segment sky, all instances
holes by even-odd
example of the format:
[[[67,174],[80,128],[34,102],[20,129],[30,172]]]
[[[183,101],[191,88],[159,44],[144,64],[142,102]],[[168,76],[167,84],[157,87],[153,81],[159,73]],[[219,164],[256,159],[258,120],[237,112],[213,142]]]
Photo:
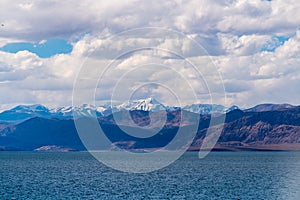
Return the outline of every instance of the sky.
[[[222,1],[206,0],[141,1],[137,0],[127,1],[81,0],[75,1],[67,0],[63,1],[55,0],[36,1],[28,0],[0,0],[0,111],[21,104],[41,104],[51,107],[71,105],[74,84],[83,67],[89,65],[91,74],[98,70],[104,72],[105,67],[100,64],[114,61],[115,52],[144,46],[179,51],[185,58],[175,58],[168,52],[142,50],[119,58],[103,78],[103,84],[96,93],[96,101],[103,102],[110,100],[115,89],[115,95],[128,94],[138,97],[156,96],[164,102],[182,95],[182,104],[192,103],[194,99],[188,99],[189,94],[186,87],[190,87],[199,92],[196,103],[207,103],[207,98],[200,92],[205,90],[205,82],[219,82],[212,79],[208,72],[214,71],[215,75],[219,74],[225,89],[226,101],[216,96],[215,102],[228,106],[237,105],[243,108],[249,107],[262,103],[287,103],[300,105],[300,4],[298,0],[275,1],[257,0],[226,0]],[[187,39],[174,37],[167,37],[164,31],[157,33],[154,39],[149,40],[149,35],[140,32],[124,37],[114,37],[128,31],[146,27],[155,27],[159,30],[170,30],[185,35]],[[200,81],[193,71],[184,62],[188,59],[201,59],[208,56],[216,68],[200,68],[204,76]],[[200,53],[188,39],[195,41],[205,50]],[[176,90],[172,92],[162,84],[176,85]],[[134,78],[140,85],[128,84]],[[144,66],[141,68],[129,68],[133,66]],[[173,70],[162,66],[172,66]],[[184,80],[190,84],[185,86]],[[216,87],[211,85],[212,91]],[[116,89],[117,84],[122,86]]]

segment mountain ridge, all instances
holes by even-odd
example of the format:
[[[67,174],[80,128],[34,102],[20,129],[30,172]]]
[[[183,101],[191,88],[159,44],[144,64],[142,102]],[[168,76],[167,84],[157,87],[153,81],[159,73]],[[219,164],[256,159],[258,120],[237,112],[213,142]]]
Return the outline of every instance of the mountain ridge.
[[[281,110],[256,112],[247,112],[236,109],[227,113],[223,129],[215,149],[222,150],[300,150],[300,105],[295,107]],[[86,150],[80,139],[75,127],[73,119],[59,119],[55,118],[49,119],[38,116],[16,124],[0,124],[0,149],[5,150],[20,150],[51,149],[64,150],[68,149],[73,150]],[[187,135],[193,126],[198,125],[198,130],[189,150],[199,150],[206,135],[210,123],[211,115],[204,115],[181,110],[167,112],[167,121],[160,131],[153,137],[147,139],[131,137],[123,131],[122,126],[129,128],[130,130],[145,131],[135,127],[129,127],[128,118],[121,118],[121,124],[116,124],[112,115],[98,117],[99,124],[115,146],[131,150],[140,149],[156,149],[162,147],[173,139],[179,128],[182,128]],[[139,128],[149,124],[151,120],[149,111],[133,110],[129,112],[134,122]],[[160,112],[151,114],[155,121],[160,116]],[[187,117],[185,122],[181,122],[182,111]],[[119,111],[116,115],[124,116],[125,111]],[[201,121],[194,120],[199,116]],[[218,125],[211,127],[213,131]]]
[[[150,97],[150,98],[135,100],[130,101],[115,105],[110,105],[108,104],[97,106],[85,104],[78,106],[69,106],[54,108],[48,108],[40,104],[26,105],[19,105],[10,109],[0,112],[0,122],[14,123],[23,121],[33,117],[55,118],[64,119],[73,119],[73,112],[80,116],[92,116],[94,115],[98,117],[112,115],[110,114],[125,110],[141,110],[145,111],[158,112],[163,110],[167,111],[184,110],[195,113],[205,115],[213,113],[227,113],[231,111],[239,109],[248,112],[254,112],[271,111],[289,109],[297,107],[289,104],[259,104],[251,108],[244,109],[240,109],[238,106],[234,105],[230,107],[226,107],[221,105],[213,104],[192,104],[183,106],[182,108],[174,106],[167,106],[161,103],[155,99]]]

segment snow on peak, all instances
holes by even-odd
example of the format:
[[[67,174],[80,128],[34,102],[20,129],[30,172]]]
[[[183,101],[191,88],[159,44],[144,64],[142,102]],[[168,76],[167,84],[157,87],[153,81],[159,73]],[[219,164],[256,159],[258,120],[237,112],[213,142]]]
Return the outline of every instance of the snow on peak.
[[[49,112],[49,109],[46,107],[42,105],[38,104],[33,104],[35,105],[21,105],[17,106],[12,109],[11,110],[11,111],[18,112],[28,113],[39,112]]]
[[[230,107],[231,108],[226,109],[226,113],[230,112],[234,110],[240,109],[238,106],[234,105]]]
[[[225,111],[225,107],[221,105],[211,104],[190,104],[192,105],[187,105],[182,108],[184,110],[195,113],[202,114],[220,113],[224,113]]]
[[[136,105],[132,108],[130,109],[133,110],[139,110],[150,111],[154,111],[154,112],[156,111],[165,110],[168,108],[162,104],[155,99],[153,98],[146,98],[148,99],[144,99],[136,101],[137,105]]]
[[[99,113],[96,107],[92,105],[86,104],[84,104],[80,106],[69,106],[57,108],[52,109],[51,111],[53,116],[68,118],[72,118],[73,116],[73,112],[76,112],[77,115],[84,116],[93,116],[95,112],[97,116],[101,116],[101,115],[100,111]]]
[[[121,104],[117,106],[116,105],[116,110],[137,110],[150,111],[155,112],[163,110],[167,110],[169,108],[167,107],[155,99],[150,97],[150,98],[136,100],[132,100],[125,103]]]

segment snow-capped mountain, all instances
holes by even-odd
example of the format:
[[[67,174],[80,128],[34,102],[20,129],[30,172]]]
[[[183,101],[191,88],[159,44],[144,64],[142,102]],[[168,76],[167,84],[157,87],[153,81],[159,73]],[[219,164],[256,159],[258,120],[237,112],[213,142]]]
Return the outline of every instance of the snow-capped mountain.
[[[146,111],[157,112],[163,110],[169,110],[169,107],[166,106],[161,103],[155,99],[153,98],[147,98],[145,99],[135,100],[129,101],[114,107],[113,109],[114,111],[129,110],[141,110]]]
[[[230,112],[234,110],[240,109],[238,106],[234,105],[232,106],[227,109],[226,108],[226,113]]]
[[[216,113],[222,113],[226,112],[226,108],[225,107],[221,105],[211,104],[190,104],[192,105],[187,105],[182,108],[184,110],[195,113],[202,114],[209,114],[213,112]]]
[[[99,107],[95,107],[90,105],[84,104],[80,106],[69,106],[50,109],[44,106],[37,104],[35,105],[20,105],[13,108],[4,112],[0,113],[0,121],[9,122],[19,122],[35,117],[40,117],[50,119],[50,118],[67,119],[72,119],[73,117],[73,111],[75,111],[82,116],[92,116],[94,112],[96,113],[97,117],[99,117],[103,115],[97,110],[101,108]]]
[[[51,117],[51,115],[50,111],[47,107],[37,104],[33,105],[20,105],[13,108],[9,110],[4,111],[1,113],[0,114],[0,121],[12,122],[23,121],[27,119],[29,119],[33,117],[42,117],[47,118]]]
[[[51,109],[51,113],[53,117],[60,118],[73,118],[73,112],[76,112],[77,114],[77,115],[89,117],[89,116],[93,116],[94,112],[98,118],[99,117],[102,116],[102,113],[97,110],[100,110],[100,107],[98,108],[92,105],[84,104],[80,106],[72,106],[62,107]]]
[[[35,105],[21,105],[17,106],[10,110],[10,111],[20,113],[26,113],[30,114],[35,113],[41,113],[39,114],[49,113],[49,109],[46,107],[42,105],[38,104],[33,104]]]
[[[75,111],[77,117],[84,117],[82,116],[90,117],[96,114],[97,117],[106,116],[110,115],[110,114],[124,110],[138,110],[154,112],[162,111],[163,110],[168,111],[172,111],[181,109],[182,108],[177,107],[167,106],[161,103],[153,98],[147,98],[145,99],[133,100],[117,105],[106,104],[101,106],[96,106],[92,105],[84,104],[80,106],[71,106],[61,107],[50,109],[42,105],[37,104],[35,105],[21,105],[0,113],[0,121],[5,122],[19,122],[35,117],[49,118],[68,119],[72,119]],[[192,104],[183,107],[182,110],[200,114],[221,113],[226,113],[238,108],[236,105],[230,108],[226,108],[221,105],[199,104]]]

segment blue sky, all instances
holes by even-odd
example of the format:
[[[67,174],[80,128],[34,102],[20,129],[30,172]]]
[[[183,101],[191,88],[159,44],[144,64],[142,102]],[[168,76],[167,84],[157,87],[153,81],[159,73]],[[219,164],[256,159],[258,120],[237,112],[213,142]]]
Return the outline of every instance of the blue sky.
[[[261,51],[265,51],[274,52],[278,47],[283,45],[290,37],[278,36],[273,36],[271,40],[270,41],[266,41],[268,42],[262,47]]]
[[[75,2],[70,0],[64,1],[53,0],[37,1],[29,0],[25,2],[20,0],[14,1],[2,0],[0,6],[0,92],[5,95],[0,98],[0,110],[19,104],[44,104],[52,107],[72,104],[72,90],[75,79],[82,66],[83,62],[92,52],[97,52],[90,69],[104,69],[94,63],[108,62],[111,58],[107,55],[113,55],[117,52],[128,47],[147,45],[180,50],[186,58],[192,58],[199,55],[188,42],[172,40],[147,40],[146,34],[133,38],[126,38],[117,42],[113,41],[106,46],[107,39],[123,31],[145,27],[158,27],[177,31],[196,41],[208,52],[222,77],[225,88],[227,106],[236,104],[242,107],[248,107],[261,103],[283,103],[300,104],[300,61],[300,4],[297,0],[279,1],[267,1],[257,0],[253,1],[239,0],[212,1],[208,0],[200,1],[196,0],[180,1],[119,1],[115,0],[107,1],[80,0]],[[131,55],[121,60],[116,70],[112,71],[97,99],[110,100],[109,95],[122,74],[130,70],[129,66],[157,62],[166,65],[171,65],[178,62],[165,55],[163,60],[143,52],[137,55]],[[177,71],[186,77],[197,90],[201,90],[201,82],[193,79],[193,73],[178,68]],[[160,77],[163,83],[175,78],[163,71],[154,73],[145,79]],[[144,92],[139,96],[154,95],[163,96],[163,90],[153,87],[151,91]],[[201,99],[202,103],[207,103],[205,99]],[[123,90],[128,93],[133,91]],[[190,103],[188,100],[182,103]]]
[[[47,39],[42,41],[38,43],[22,42],[13,43],[9,43],[1,47],[0,50],[6,52],[13,53],[17,53],[17,52],[26,50],[30,52],[34,53],[41,58],[48,58],[57,54],[66,54],[71,52],[73,47],[72,46],[69,42],[64,39],[54,38],[50,38],[52,39]]]

